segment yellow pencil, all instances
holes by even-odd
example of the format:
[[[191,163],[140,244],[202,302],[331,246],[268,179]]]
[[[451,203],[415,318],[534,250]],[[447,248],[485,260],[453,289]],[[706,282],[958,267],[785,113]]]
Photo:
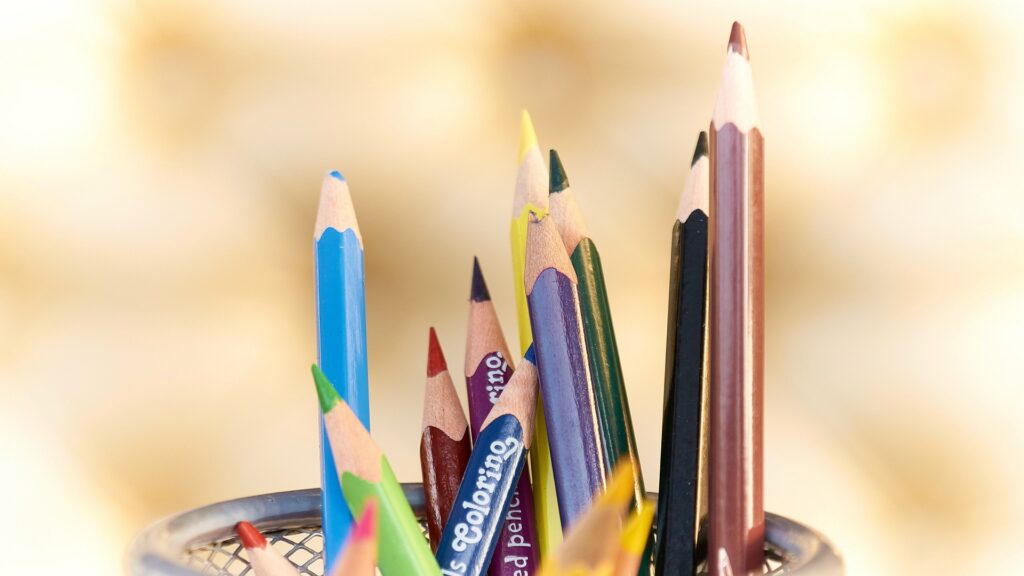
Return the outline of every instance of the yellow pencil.
[[[521,354],[525,354],[533,341],[525,290],[524,279],[527,227],[531,213],[541,217],[548,212],[548,177],[529,112],[522,110],[521,120],[517,178],[513,206],[511,234],[514,291],[517,310]],[[541,554],[546,555],[560,544],[562,536],[545,420],[542,407],[538,401],[535,418],[535,429],[533,445],[530,454],[537,532]]]
[[[614,576],[636,576],[638,572],[648,542],[656,506],[656,500],[647,498],[641,507],[631,515],[624,528],[620,542],[620,547],[614,571]]]

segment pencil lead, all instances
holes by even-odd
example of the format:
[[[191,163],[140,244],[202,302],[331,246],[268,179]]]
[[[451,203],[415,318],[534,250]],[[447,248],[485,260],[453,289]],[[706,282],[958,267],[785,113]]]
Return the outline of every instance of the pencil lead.
[[[260,531],[255,528],[252,524],[246,521],[242,521],[235,524],[235,529],[245,549],[261,548],[260,549],[267,547],[267,541]]]
[[[738,53],[746,59],[749,60],[749,54],[748,52],[744,29],[740,23],[737,21],[733,23],[730,35],[728,47],[729,51]]]
[[[654,515],[656,502],[650,499],[645,499],[643,505],[640,510],[633,513],[627,521],[623,529],[623,533],[620,542],[622,548],[631,553],[636,554],[641,554],[647,543]]]
[[[536,354],[535,349],[533,344],[531,343],[524,355],[524,359],[532,364],[536,365],[537,361],[536,360]]]
[[[550,158],[549,194],[557,193],[562,191],[569,187],[567,176],[559,156],[556,150],[552,149],[550,152]]]
[[[340,397],[332,384],[317,365],[313,363],[312,371],[318,396],[319,403],[322,411],[325,414],[341,401]]]
[[[529,150],[538,146],[538,141],[529,112],[524,108],[521,113],[521,118],[520,135],[518,157],[517,163],[521,163]]]
[[[330,176],[340,181],[345,181],[345,177],[337,170],[334,170],[329,173],[329,177]]]
[[[490,301],[491,297],[480,267],[477,257],[474,257],[470,299],[474,302],[479,302]]]
[[[691,163],[692,168],[703,157],[708,156],[708,143],[707,134],[705,131],[701,131],[699,135]]]
[[[372,540],[375,536],[377,531],[377,499],[372,497],[366,501],[362,512],[356,521],[352,534],[352,540],[356,542],[368,540]]]
[[[439,373],[447,370],[446,360],[438,340],[435,329],[432,326],[429,331],[427,374],[428,378],[435,376]]]

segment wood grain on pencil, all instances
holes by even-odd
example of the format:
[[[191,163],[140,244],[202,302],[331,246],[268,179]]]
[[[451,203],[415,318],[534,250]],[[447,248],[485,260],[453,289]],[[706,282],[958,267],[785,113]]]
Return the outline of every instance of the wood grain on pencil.
[[[464,474],[471,450],[468,424],[448,370],[445,358],[433,327],[429,332],[427,372],[420,451],[420,456],[425,503],[425,511],[431,548],[436,551],[444,528]]]
[[[735,574],[761,574],[763,559],[764,518],[762,497],[764,285],[763,202],[763,140],[759,126],[748,52],[743,28],[735,22],[730,38],[725,67],[710,130],[711,167],[710,172],[711,219],[710,308],[711,447],[708,549],[720,552],[710,555],[711,573],[720,572],[719,558],[728,558]]]
[[[354,524],[344,548],[331,571],[330,576],[374,576],[376,572],[377,548],[377,499],[369,499],[366,504],[361,515]]]

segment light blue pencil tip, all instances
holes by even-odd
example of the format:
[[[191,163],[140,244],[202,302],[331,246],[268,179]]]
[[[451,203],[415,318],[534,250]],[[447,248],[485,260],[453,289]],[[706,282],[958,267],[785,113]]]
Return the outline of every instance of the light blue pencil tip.
[[[338,170],[334,170],[329,173],[329,176],[333,177],[340,181],[345,182],[345,178]]]

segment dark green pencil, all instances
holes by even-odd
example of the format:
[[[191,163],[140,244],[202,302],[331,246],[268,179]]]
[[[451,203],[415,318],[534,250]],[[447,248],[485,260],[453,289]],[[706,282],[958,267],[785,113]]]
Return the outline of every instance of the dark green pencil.
[[[578,279],[578,294],[598,417],[599,431],[602,441],[608,473],[624,457],[632,462],[634,470],[634,507],[638,510],[644,505],[646,494],[641,473],[632,423],[614,332],[600,257],[597,249],[591,238],[557,152],[550,150],[549,213],[554,219]],[[649,572],[649,561],[641,561],[639,574],[646,576]],[[645,558],[649,558],[650,543]]]

